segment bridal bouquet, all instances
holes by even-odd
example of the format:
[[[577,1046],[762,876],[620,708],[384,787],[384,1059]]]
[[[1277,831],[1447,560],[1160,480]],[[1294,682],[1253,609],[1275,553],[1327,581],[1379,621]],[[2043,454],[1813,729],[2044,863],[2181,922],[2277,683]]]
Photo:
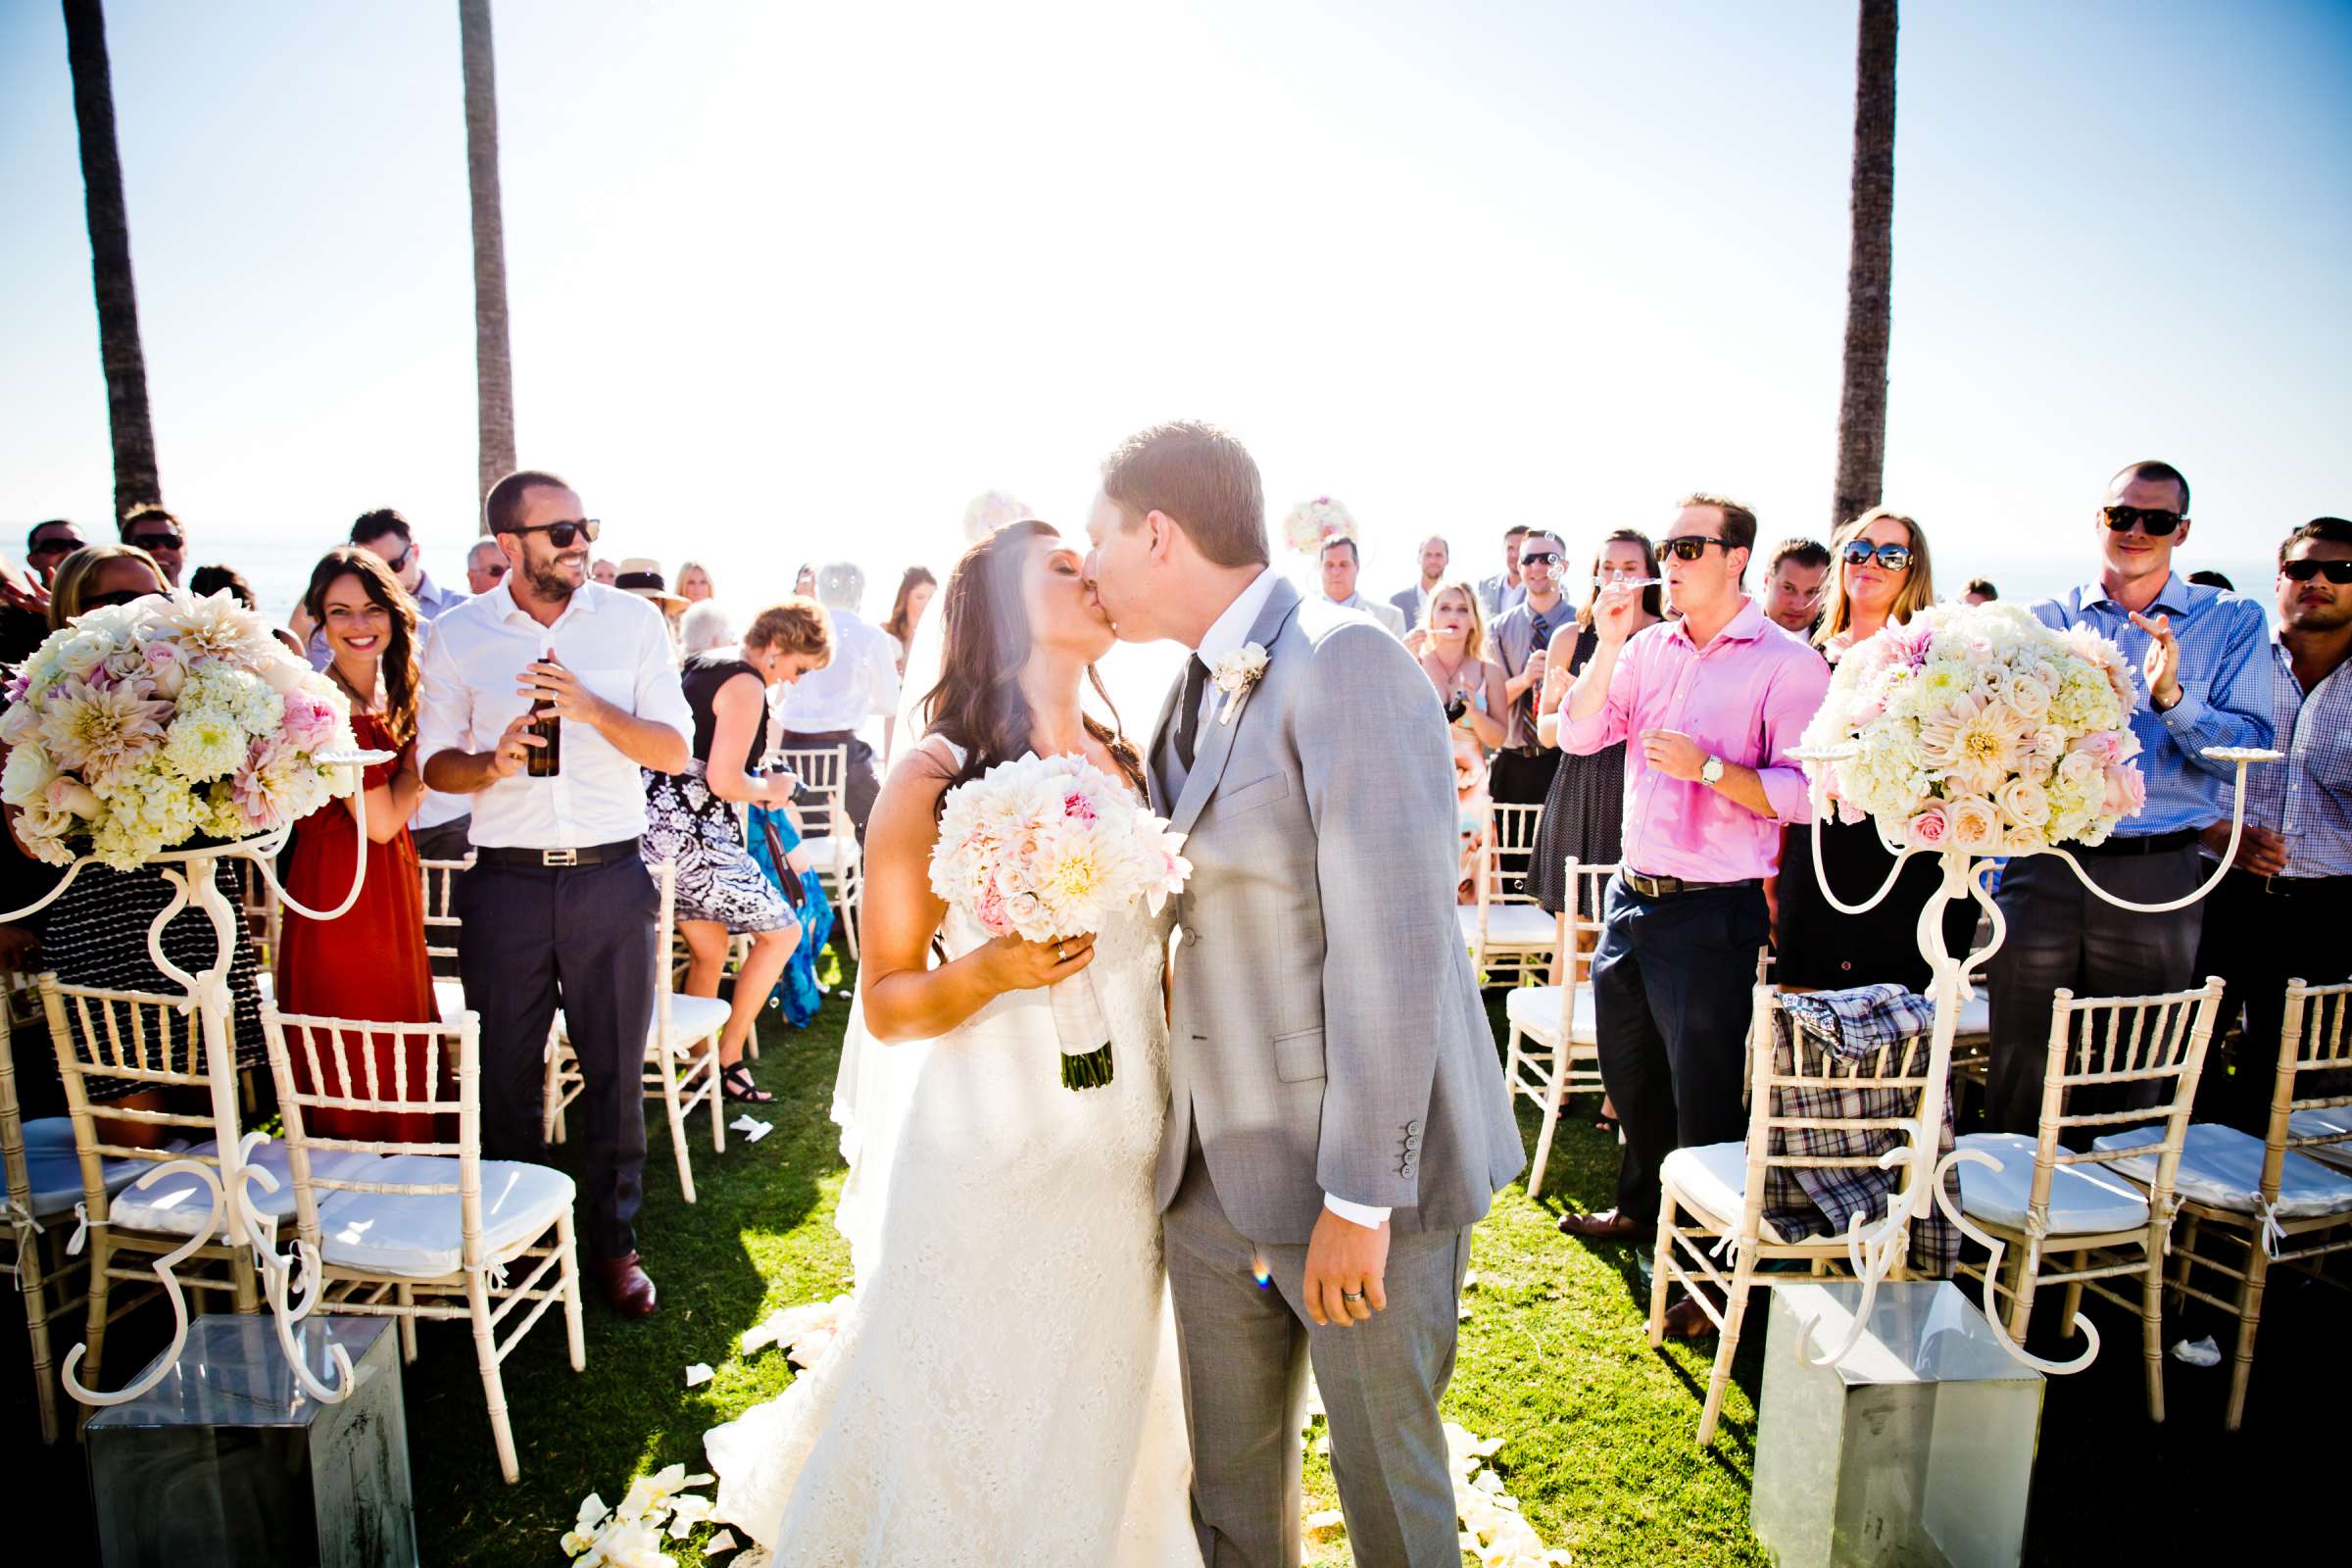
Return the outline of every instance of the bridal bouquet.
[[[2144,779],[2132,760],[2141,748],[2127,723],[2137,697],[2130,668],[2116,645],[2082,626],[2056,632],[2010,604],[1936,608],[1857,644],[1843,656],[1802,743],[1806,752],[1845,751],[1834,760],[1808,759],[1818,813],[1834,803],[1842,821],[1875,818],[1883,836],[1895,845],[1989,856],[2024,856],[2070,841],[2097,846],[2145,802]]]
[[[1290,548],[1301,554],[1315,555],[1334,538],[1357,539],[1355,521],[1343,504],[1328,496],[1320,496],[1295,505],[1283,522],[1283,537]]]
[[[991,934],[1046,943],[1100,931],[1112,915],[1141,899],[1155,915],[1191,873],[1179,852],[1184,838],[1105,774],[1076,755],[1030,756],[1003,763],[946,793],[929,876],[932,889],[947,905],[964,910]],[[1062,1057],[1061,1082],[1072,1090],[1103,1086],[1113,1079],[1109,1032],[1088,972],[1049,988]]]
[[[18,808],[17,836],[31,853],[53,865],[72,862],[78,840],[103,863],[125,871],[193,838],[240,839],[297,820],[354,787],[347,770],[318,763],[319,752],[355,746],[345,697],[275,639],[265,621],[222,591],[201,601],[180,592],[99,608],[51,634],[6,684],[0,739],[10,750],[0,777],[0,800]]]

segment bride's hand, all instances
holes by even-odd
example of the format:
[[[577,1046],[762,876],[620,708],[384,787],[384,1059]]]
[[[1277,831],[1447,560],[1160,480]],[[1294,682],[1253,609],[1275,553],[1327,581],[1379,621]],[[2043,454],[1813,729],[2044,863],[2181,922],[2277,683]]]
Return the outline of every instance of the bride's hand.
[[[1056,942],[1031,943],[1013,934],[993,939],[984,949],[984,967],[995,990],[1001,992],[1045,987],[1070,977],[1090,965],[1094,953],[1094,934],[1064,938]]]

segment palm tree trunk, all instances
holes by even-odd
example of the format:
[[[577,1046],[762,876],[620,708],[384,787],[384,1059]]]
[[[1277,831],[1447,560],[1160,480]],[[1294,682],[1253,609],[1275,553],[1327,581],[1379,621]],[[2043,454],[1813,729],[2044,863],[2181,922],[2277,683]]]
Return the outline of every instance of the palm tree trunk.
[[[474,274],[477,383],[479,489],[484,496],[497,479],[515,468],[511,354],[498,155],[497,113],[490,0],[460,0],[468,172]]]
[[[1858,62],[1851,203],[1851,242],[1833,528],[1881,502],[1884,475],[1888,351],[1890,332],[1897,0],[1860,0]]]
[[[62,0],[92,255],[94,291],[109,410],[115,477],[115,504],[118,520],[137,506],[161,503],[161,491],[136,307],[102,0]]]

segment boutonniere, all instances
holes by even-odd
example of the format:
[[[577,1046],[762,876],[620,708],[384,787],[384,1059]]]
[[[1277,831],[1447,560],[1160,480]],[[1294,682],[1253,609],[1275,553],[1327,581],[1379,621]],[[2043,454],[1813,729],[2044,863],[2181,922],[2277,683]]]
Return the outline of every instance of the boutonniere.
[[[1268,654],[1262,646],[1253,642],[1219,660],[1211,671],[1212,684],[1225,697],[1217,717],[1221,725],[1231,723],[1250,691],[1268,666]]]

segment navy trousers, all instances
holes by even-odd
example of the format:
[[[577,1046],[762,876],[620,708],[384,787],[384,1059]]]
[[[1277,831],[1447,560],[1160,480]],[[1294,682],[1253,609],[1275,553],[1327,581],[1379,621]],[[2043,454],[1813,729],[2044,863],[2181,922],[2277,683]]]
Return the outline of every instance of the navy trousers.
[[[1747,1124],[1740,1094],[1758,953],[1768,937],[1769,918],[1760,884],[1649,897],[1633,892],[1619,876],[1608,885],[1603,929],[1592,967],[1600,1072],[1626,1137],[1616,1203],[1621,1215],[1648,1224],[1659,1215],[1661,1161],[1678,1147],[1741,1141]]]
[[[458,878],[452,905],[460,917],[460,971],[468,1007],[480,1015],[483,1152],[486,1157],[548,1164],[543,1131],[544,1050],[559,1005],[584,1080],[577,1107],[584,1122],[581,1233],[592,1257],[612,1260],[637,1251],[633,1222],[641,1204],[646,1143],[643,1072],[654,999],[658,894],[642,859],[633,854],[596,866],[549,867],[479,863]]]

